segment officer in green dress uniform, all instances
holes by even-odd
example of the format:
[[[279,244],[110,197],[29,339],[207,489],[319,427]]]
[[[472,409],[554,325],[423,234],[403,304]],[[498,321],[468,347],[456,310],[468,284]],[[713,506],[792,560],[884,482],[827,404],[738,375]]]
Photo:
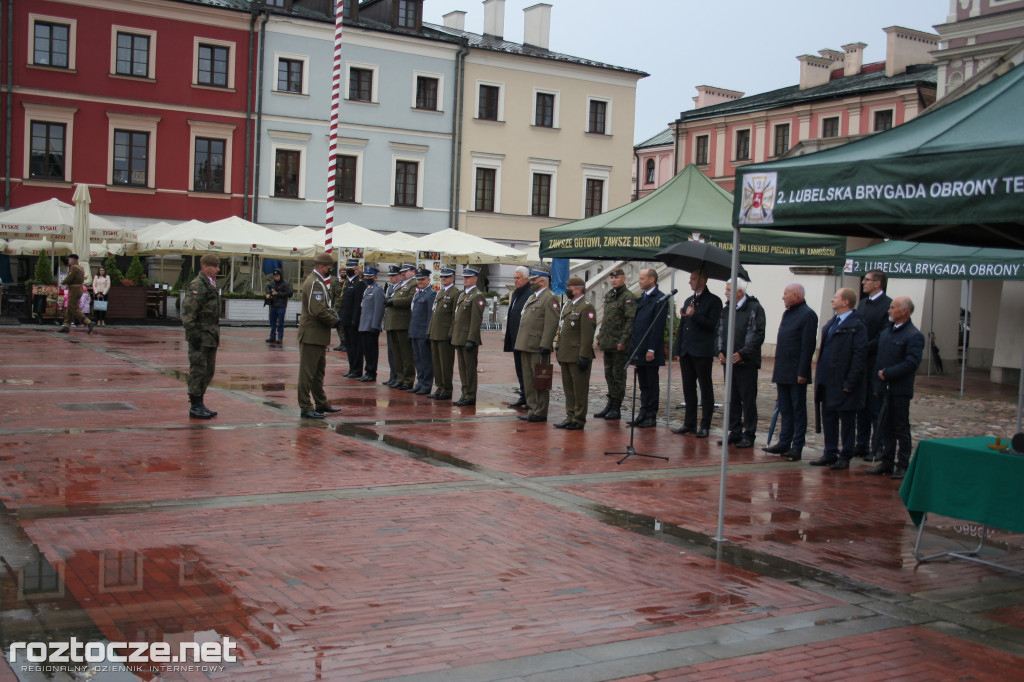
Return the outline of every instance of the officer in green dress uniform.
[[[329,405],[323,386],[326,368],[326,350],[331,338],[331,331],[339,321],[331,307],[329,289],[325,279],[330,273],[334,265],[333,257],[325,252],[316,256],[313,271],[303,283],[301,290],[301,312],[297,336],[300,350],[297,396],[301,417],[309,419],[323,419],[326,413],[337,413],[340,409]]]
[[[633,322],[636,312],[636,300],[634,295],[625,284],[626,280],[624,270],[617,268],[609,274],[611,287],[605,295],[603,309],[603,321],[597,339],[598,348],[603,352],[605,377],[608,388],[608,403],[602,410],[596,413],[593,417],[609,420],[617,420],[621,418],[621,405],[625,395],[626,381],[626,364],[630,351]]]
[[[586,284],[582,278],[573,276],[568,280],[567,287],[572,300],[563,306],[558,331],[555,338],[556,356],[560,366],[566,405],[566,419],[555,427],[570,430],[580,430],[584,428],[588,404],[591,369],[594,356],[594,340],[596,329],[596,312],[594,306],[587,302],[584,296]]]
[[[451,344],[455,349],[458,360],[460,380],[462,385],[462,393],[460,399],[452,404],[460,406],[475,405],[477,390],[477,371],[479,347],[481,343],[481,327],[486,300],[483,294],[477,287],[479,271],[469,266],[463,266],[463,274],[465,291],[459,296],[452,325]]]
[[[219,343],[220,300],[216,280],[220,267],[220,258],[213,254],[206,254],[200,260],[200,274],[185,288],[181,308],[181,316],[188,350],[189,368],[187,387],[190,404],[189,417],[201,419],[210,419],[218,414],[205,407],[203,399],[207,388],[215,373],[216,354]]]
[[[411,320],[411,309],[415,288],[413,277],[415,273],[415,266],[405,262],[398,270],[402,278],[396,287],[390,299],[385,302],[388,309],[385,321],[385,327],[392,352],[392,359],[395,364],[397,384],[391,387],[408,391],[415,383],[415,366],[410,338],[408,333]]]
[[[538,390],[535,386],[535,368],[537,364],[548,364],[559,319],[559,302],[549,289],[550,269],[544,265],[536,265],[531,268],[529,282],[533,293],[527,300],[522,309],[520,325],[514,349],[523,352],[523,372],[528,414],[519,416],[520,420],[531,422],[543,422],[547,420],[549,401],[549,390]]]
[[[443,266],[439,271],[441,287],[434,300],[433,311],[428,329],[428,336],[431,347],[431,357],[434,368],[436,391],[427,397],[439,400],[448,400],[452,399],[455,349],[451,342],[452,336],[452,328],[456,306],[462,292],[454,283],[456,270]]]

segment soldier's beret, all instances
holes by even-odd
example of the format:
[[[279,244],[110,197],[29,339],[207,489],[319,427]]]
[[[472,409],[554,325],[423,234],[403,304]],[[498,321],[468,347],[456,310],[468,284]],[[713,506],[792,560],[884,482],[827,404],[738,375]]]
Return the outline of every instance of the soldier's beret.
[[[585,286],[585,281],[581,278],[577,276],[574,276],[569,278],[567,282],[567,286]]]
[[[456,273],[453,268],[446,267],[442,267],[439,271],[440,277],[454,277]]]
[[[334,265],[334,260],[332,256],[327,253],[322,253],[315,256],[314,263],[318,265]]]
[[[463,277],[474,277],[479,275],[479,271],[473,268],[468,266],[464,266],[462,273]]]
[[[425,268],[419,268],[416,273],[416,278],[419,279],[429,278],[433,272]]]
[[[625,276],[625,274],[622,268],[616,268],[609,273],[609,276]]]
[[[200,261],[201,265],[212,266],[219,266],[220,262],[220,258],[213,254],[206,254],[202,256]],[[76,255],[71,257],[77,257]]]

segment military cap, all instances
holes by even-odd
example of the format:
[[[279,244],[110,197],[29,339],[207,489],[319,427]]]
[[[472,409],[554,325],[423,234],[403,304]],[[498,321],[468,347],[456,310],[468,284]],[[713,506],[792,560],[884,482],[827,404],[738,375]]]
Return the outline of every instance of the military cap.
[[[390,276],[394,276],[400,274],[399,266],[395,265],[390,265],[389,268],[388,275]]]
[[[425,268],[419,268],[416,273],[416,278],[419,279],[429,278],[433,272]]]
[[[469,266],[464,266],[462,273],[463,277],[474,277],[479,275],[479,271]]]
[[[200,261],[201,265],[212,266],[219,266],[220,262],[220,258],[213,254],[206,254],[201,257]]]
[[[567,286],[580,286],[585,287],[585,281],[581,278],[577,276],[574,276],[569,278],[567,282]]]
[[[400,268],[398,272],[403,273],[409,271],[414,271],[416,270],[415,266],[409,263],[403,263]]]
[[[334,265],[335,261],[331,255],[327,253],[322,253],[315,256],[314,263],[317,265]]]
[[[346,267],[358,267],[360,262],[356,259],[348,259],[346,263]]]
[[[456,273],[454,269],[449,267],[442,267],[439,271],[439,275],[442,277],[454,277]]]
[[[550,270],[547,266],[542,264],[538,264],[531,267],[530,278],[539,277],[543,277],[550,278]]]
[[[625,276],[625,271],[621,268],[616,268],[610,272],[608,276]]]
[[[378,270],[372,267],[368,267],[363,272],[364,276],[369,277],[373,277],[378,274]]]

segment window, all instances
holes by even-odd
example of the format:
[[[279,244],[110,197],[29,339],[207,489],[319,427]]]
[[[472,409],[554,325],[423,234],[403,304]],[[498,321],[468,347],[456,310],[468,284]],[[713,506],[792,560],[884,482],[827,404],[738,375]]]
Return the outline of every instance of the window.
[[[264,4],[269,7],[286,8],[286,0],[264,0]]]
[[[695,154],[694,163],[698,165],[708,165],[709,135],[703,135],[695,137]]]
[[[839,136],[839,117],[830,117],[822,120],[822,131],[821,138],[829,138]]]
[[[415,30],[420,28],[420,4],[419,0],[399,0],[398,5],[397,26],[403,28],[411,29]]]
[[[373,88],[373,70],[362,68],[351,68],[349,74],[349,92],[348,99],[357,101],[368,102],[372,102]]]
[[[874,114],[874,131],[879,132],[891,129],[893,126],[893,112],[890,108],[889,110],[876,111]]]
[[[531,215],[536,216],[551,216],[551,195],[552,175],[545,173],[534,173],[532,185]]]
[[[358,157],[350,155],[338,155],[336,164],[335,201],[355,203],[357,201],[356,196],[357,174],[357,165]]]
[[[128,130],[114,130],[113,170],[112,185],[118,185],[136,187],[149,187],[148,169],[149,165],[149,133],[145,132]]]
[[[301,152],[297,150],[277,149],[275,155],[274,197],[299,198],[299,175]]]
[[[656,165],[654,159],[648,159],[645,163],[645,184],[654,184],[656,175]]]
[[[414,207],[418,206],[418,176],[419,162],[403,160],[396,160],[395,175],[395,189],[394,202],[395,206]]]
[[[554,127],[555,107],[555,95],[551,93],[538,92],[536,95],[535,126],[542,127]]]
[[[139,77],[149,77],[150,36],[119,32],[116,37],[115,74]]]
[[[303,93],[303,80],[304,62],[296,59],[281,58],[278,62],[278,70],[277,89],[280,92],[297,93]]]
[[[494,212],[495,208],[495,195],[496,169],[492,168],[477,167],[476,172],[475,201],[474,208],[477,211]]]
[[[44,21],[36,21],[33,26],[33,54],[32,63],[36,65],[63,68],[70,68],[71,27],[67,24]]]
[[[499,105],[500,87],[491,85],[481,85],[479,92],[478,118],[486,120],[499,121]]]
[[[66,126],[60,123],[40,122],[34,120],[31,124],[31,139],[29,173],[28,177],[35,179],[58,180],[65,180],[64,155],[66,139]]]
[[[439,81],[437,78],[422,76],[417,76],[416,83],[416,99],[415,108],[434,111],[438,110],[438,89]]]
[[[588,178],[586,181],[586,192],[584,218],[602,214],[604,182],[604,180]]]
[[[750,129],[736,130],[735,141],[735,161],[750,160]]]
[[[230,50],[228,46],[200,43],[198,47],[197,81],[199,85],[222,88],[229,88],[229,78]]]
[[[200,192],[214,192],[223,193],[225,189],[225,151],[226,143],[224,139],[197,138],[194,147],[194,175],[193,190]]]
[[[782,156],[789,150],[790,142],[790,123],[774,125],[774,145],[773,150],[774,156]]]
[[[589,109],[588,132],[599,134],[606,134],[606,118],[608,102],[599,100],[590,100]]]

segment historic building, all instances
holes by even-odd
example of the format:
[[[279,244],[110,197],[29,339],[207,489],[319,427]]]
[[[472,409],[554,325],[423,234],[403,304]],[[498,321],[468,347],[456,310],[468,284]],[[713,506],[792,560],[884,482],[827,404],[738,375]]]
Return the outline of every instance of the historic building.
[[[941,39],[941,46],[933,53],[938,70],[938,98],[959,94],[958,90],[966,83],[984,81],[988,71],[998,72],[1000,68],[1007,69],[1021,63],[1024,55],[1024,0],[950,0],[950,8],[946,23],[934,26]]]

